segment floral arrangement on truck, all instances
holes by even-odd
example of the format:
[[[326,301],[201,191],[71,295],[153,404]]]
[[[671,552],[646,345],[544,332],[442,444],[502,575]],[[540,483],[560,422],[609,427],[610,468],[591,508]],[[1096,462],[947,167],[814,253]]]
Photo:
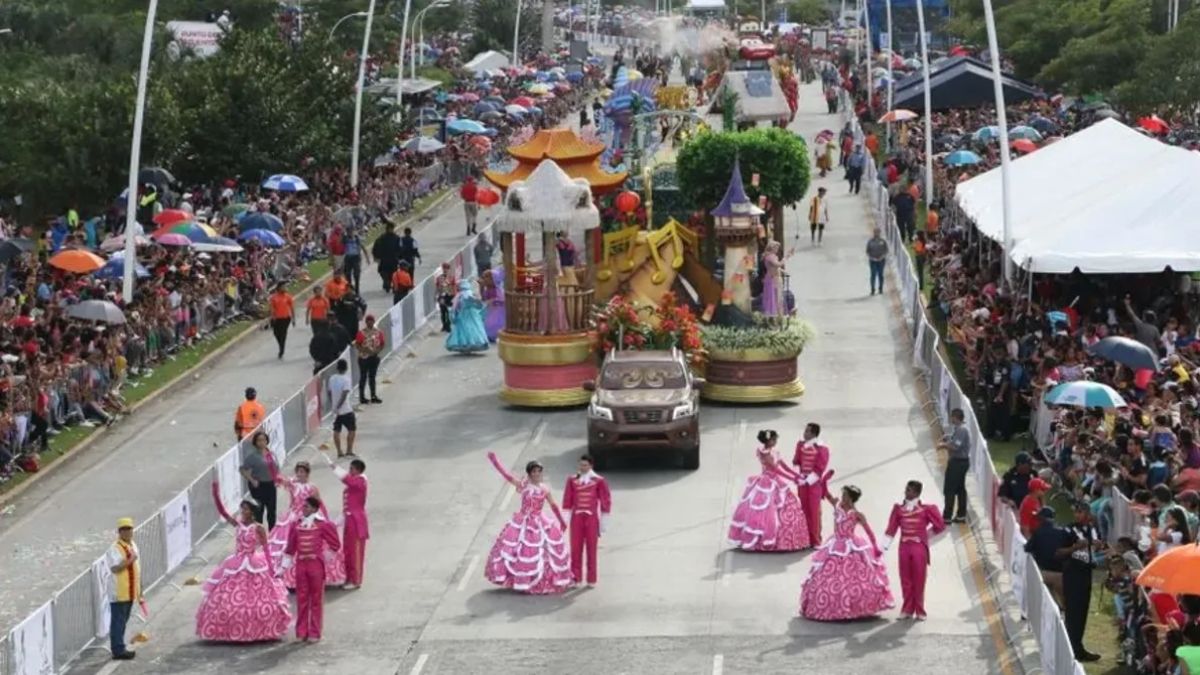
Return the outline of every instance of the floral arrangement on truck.
[[[680,350],[694,370],[704,365],[706,353],[703,348],[702,331],[690,307],[679,304],[675,295],[669,292],[664,294],[656,305],[647,305],[634,302],[620,295],[613,296],[607,303],[597,308],[593,316],[595,348],[603,355],[615,349],[644,350]]]

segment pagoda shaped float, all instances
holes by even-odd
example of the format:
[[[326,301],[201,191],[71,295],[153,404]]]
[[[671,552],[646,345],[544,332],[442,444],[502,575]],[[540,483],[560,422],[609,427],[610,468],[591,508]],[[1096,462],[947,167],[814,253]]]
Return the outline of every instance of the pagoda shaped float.
[[[617,190],[623,185],[627,177],[627,172],[609,173],[602,170],[599,158],[606,148],[603,142],[590,142],[582,139],[569,129],[539,130],[527,143],[507,149],[509,154],[518,163],[510,172],[484,171],[487,180],[503,189],[508,189],[515,181],[525,181],[544,160],[552,160],[568,177],[584,179],[589,185],[593,195],[598,196]]]
[[[597,370],[589,336],[591,309],[594,303],[599,213],[592,199],[592,185],[582,177],[572,178],[553,160],[544,160],[523,180],[516,180],[506,185],[505,210],[497,222],[505,274],[505,328],[498,335],[497,346],[505,370],[501,399],[513,405],[535,407],[561,407],[588,403],[591,394],[583,389],[583,383],[596,378]],[[563,242],[584,241],[584,255],[571,258],[562,255]],[[525,255],[524,242],[529,236],[540,237],[540,261]]]

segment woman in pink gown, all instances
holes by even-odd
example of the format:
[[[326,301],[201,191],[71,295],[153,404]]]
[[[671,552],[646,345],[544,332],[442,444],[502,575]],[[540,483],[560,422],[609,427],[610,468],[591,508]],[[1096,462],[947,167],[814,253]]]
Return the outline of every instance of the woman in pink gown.
[[[296,462],[293,479],[280,474],[273,461],[268,460],[269,467],[276,484],[284,486],[289,493],[290,503],[288,511],[276,524],[269,534],[268,548],[272,563],[276,569],[280,569],[290,529],[303,518],[303,505],[309,496],[320,498],[318,488],[309,482],[311,467],[307,462]],[[326,586],[340,586],[346,582],[346,570],[343,556],[327,550],[325,561]],[[296,589],[295,569],[294,565],[283,572],[282,579],[287,589]],[[320,509],[321,517],[330,520],[323,500]]]
[[[255,521],[253,503],[241,501],[238,521],[226,512],[218,496],[218,488],[215,482],[213,488],[217,508],[224,519],[236,528],[236,551],[224,560],[203,584],[203,599],[196,613],[196,635],[203,640],[226,642],[258,642],[282,639],[288,632],[293,616],[289,606],[287,590],[275,574],[275,568],[265,551],[267,536],[264,526]]]
[[[736,507],[729,531],[729,539],[739,549],[749,551],[797,551],[813,546],[800,502],[788,481],[798,481],[798,476],[781,458],[775,448],[779,434],[773,430],[761,430],[757,436],[761,446],[755,451],[763,471],[749,478],[742,496]]]
[[[543,466],[534,460],[526,465],[526,478],[518,481],[501,465],[494,453],[489,453],[488,458],[496,469],[520,494],[521,505],[497,538],[488,556],[484,572],[488,581],[502,587],[529,594],[553,594],[565,592],[574,582],[570,567],[570,553],[564,533],[566,524],[549,488],[543,482]],[[548,502],[554,514],[554,519],[543,513],[543,505]]]
[[[856,619],[874,616],[895,606],[886,570],[873,533],[862,514],[855,509],[855,504],[861,496],[861,491],[852,485],[842,489],[840,502],[826,493],[826,499],[834,505],[835,523],[834,534],[823,543],[812,557],[812,566],[802,587],[800,615],[807,619],[819,621],[835,621]],[[857,533],[860,524],[866,534],[866,538]]]

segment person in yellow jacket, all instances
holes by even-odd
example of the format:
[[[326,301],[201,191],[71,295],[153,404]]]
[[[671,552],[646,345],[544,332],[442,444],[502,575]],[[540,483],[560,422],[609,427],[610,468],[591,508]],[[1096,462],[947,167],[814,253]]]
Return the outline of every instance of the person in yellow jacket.
[[[125,633],[134,605],[142,600],[142,582],[138,548],[133,539],[134,531],[134,521],[130,518],[120,518],[117,524],[118,537],[106,555],[105,562],[113,577],[113,583],[109,593],[110,605],[110,643],[113,660],[129,660],[135,658],[135,652],[125,646]]]

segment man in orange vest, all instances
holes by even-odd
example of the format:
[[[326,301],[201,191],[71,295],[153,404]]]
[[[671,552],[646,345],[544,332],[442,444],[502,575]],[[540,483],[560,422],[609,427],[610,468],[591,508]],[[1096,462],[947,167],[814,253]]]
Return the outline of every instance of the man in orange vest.
[[[265,408],[257,400],[256,388],[250,387],[245,390],[245,400],[238,408],[235,414],[234,428],[238,441],[242,440],[261,424],[266,414]]]
[[[285,284],[280,283],[270,297],[271,326],[278,345],[278,360],[283,358],[289,328],[295,325],[294,306],[294,297],[287,292]]]

